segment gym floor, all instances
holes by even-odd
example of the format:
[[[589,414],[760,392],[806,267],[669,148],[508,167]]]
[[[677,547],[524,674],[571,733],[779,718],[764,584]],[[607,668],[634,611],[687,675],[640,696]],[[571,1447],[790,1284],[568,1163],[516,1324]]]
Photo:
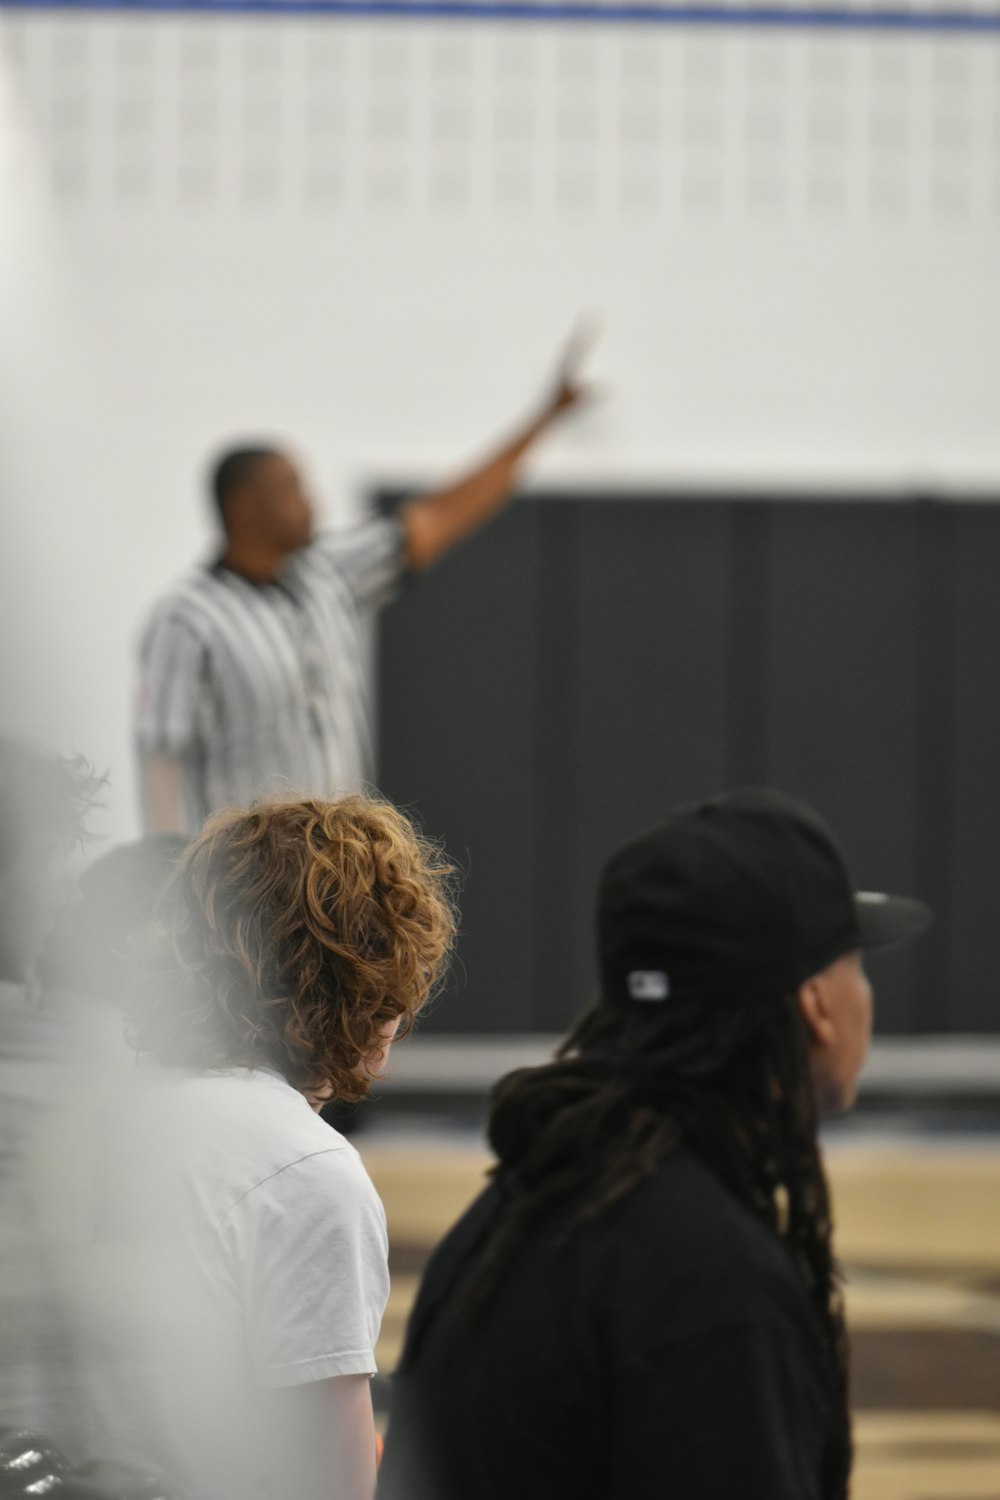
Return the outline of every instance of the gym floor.
[[[825,1144],[836,1213],[838,1252],[846,1270],[857,1456],[852,1500],[1000,1500],[1000,1119],[980,1126],[897,1118],[890,1123],[866,1122],[830,1131]],[[392,1249],[393,1287],[379,1351],[381,1371],[390,1373],[398,1356],[407,1315],[427,1253],[478,1190],[489,1159],[474,1124],[388,1117],[355,1141],[386,1204]]]

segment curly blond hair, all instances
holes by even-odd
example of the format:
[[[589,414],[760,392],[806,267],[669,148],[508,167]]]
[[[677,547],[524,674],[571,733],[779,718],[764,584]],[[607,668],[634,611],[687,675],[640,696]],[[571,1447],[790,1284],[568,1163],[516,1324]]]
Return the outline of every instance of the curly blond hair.
[[[305,1093],[331,1089],[335,1098],[357,1101],[369,1088],[368,1062],[380,1054],[385,1026],[398,1017],[404,1035],[441,976],[456,932],[451,887],[453,872],[436,846],[421,837],[402,813],[383,801],[353,795],[336,801],[306,800],[259,804],[214,816],[181,858],[166,894],[132,1027],[133,1043],[162,1063],[206,1070],[244,1065],[272,1067]]]

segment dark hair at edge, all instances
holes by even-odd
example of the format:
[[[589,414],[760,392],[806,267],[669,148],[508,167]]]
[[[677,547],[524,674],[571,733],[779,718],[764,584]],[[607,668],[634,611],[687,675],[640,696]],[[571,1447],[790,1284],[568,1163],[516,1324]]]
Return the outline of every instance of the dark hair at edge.
[[[29,838],[41,838],[68,849],[87,840],[86,817],[98,803],[106,782],[82,756],[63,757],[19,739],[0,735],[0,871],[8,868]]]
[[[826,1336],[840,1405],[832,1421],[824,1461],[823,1500],[844,1500],[853,1457],[848,1394],[848,1358],[839,1269],[833,1256],[829,1192],[817,1142],[817,1108],[809,1069],[807,1035],[793,996],[761,1004],[597,1005],[582,1017],[549,1066],[514,1071],[493,1090],[488,1135],[498,1161],[493,1171],[501,1202],[476,1251],[470,1279],[441,1322],[445,1339],[473,1320],[489,1300],[530,1226],[553,1201],[574,1192],[581,1201],[562,1242],[635,1190],[682,1141],[752,1213],[780,1237],[797,1266]]]
[[[228,501],[232,494],[252,477],[254,471],[260,463],[280,455],[280,450],[274,446],[258,442],[241,444],[228,449],[221,453],[212,464],[209,477],[209,488],[215,511],[222,525],[226,526],[226,510]]]

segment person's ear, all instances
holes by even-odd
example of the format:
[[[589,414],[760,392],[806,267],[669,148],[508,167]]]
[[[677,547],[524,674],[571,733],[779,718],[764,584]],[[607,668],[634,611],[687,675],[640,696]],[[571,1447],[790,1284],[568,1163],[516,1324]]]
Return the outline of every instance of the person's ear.
[[[796,992],[797,1004],[808,1030],[811,1047],[827,1050],[835,1043],[835,1026],[828,1001],[827,987],[822,973],[805,981]]]

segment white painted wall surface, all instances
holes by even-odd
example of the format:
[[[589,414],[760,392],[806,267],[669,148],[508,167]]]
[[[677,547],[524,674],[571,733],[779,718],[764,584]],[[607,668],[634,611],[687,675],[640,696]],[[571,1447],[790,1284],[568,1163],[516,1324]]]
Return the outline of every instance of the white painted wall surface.
[[[580,311],[599,314],[606,334],[596,363],[610,399],[555,440],[532,471],[538,481],[601,486],[928,489],[988,495],[1000,489],[1000,39],[538,24],[35,13],[0,9],[0,607],[3,726],[83,751],[113,778],[104,831],[134,831],[128,696],[136,627],[158,590],[212,546],[200,482],[207,455],[231,437],[273,434],[302,455],[330,521],[349,518],[369,481],[439,477],[478,452],[540,393],[559,342]]]

